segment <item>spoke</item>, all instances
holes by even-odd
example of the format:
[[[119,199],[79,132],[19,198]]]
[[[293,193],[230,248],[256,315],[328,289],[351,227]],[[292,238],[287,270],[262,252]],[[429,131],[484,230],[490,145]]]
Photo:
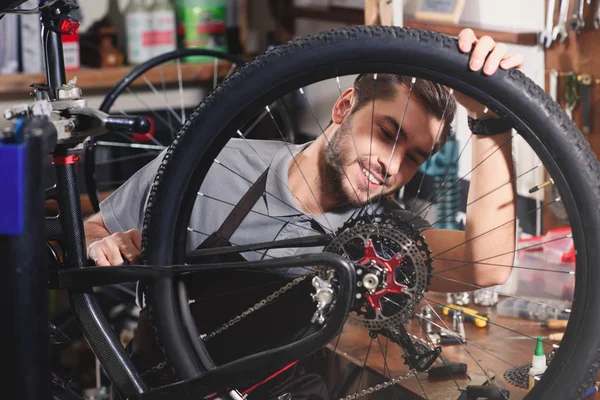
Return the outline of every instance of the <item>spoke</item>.
[[[518,179],[542,166],[542,164],[539,164],[517,176],[486,193],[468,203],[464,206],[467,207],[482,199],[492,193],[511,183],[516,182]],[[456,214],[461,211],[457,211],[440,218],[431,225],[434,225],[448,218],[456,215]]]
[[[185,123],[186,119],[184,102],[183,89],[183,83],[181,67],[180,58],[177,58],[176,61],[177,70],[178,82],[179,95],[180,103],[181,117],[182,125]]]
[[[537,340],[537,336],[532,336],[518,331],[510,328],[506,326],[493,322],[488,319],[487,322],[488,324],[493,325],[511,332],[517,334],[517,335],[531,338],[533,340]],[[435,300],[428,299],[428,301],[434,304],[444,307],[446,306],[445,304],[434,301]],[[547,345],[555,348],[559,346],[556,345],[548,342],[542,341],[543,343]],[[482,319],[482,317],[476,315],[472,315],[476,318]]]
[[[427,341],[429,341],[431,345],[435,348],[436,347],[428,333],[426,329],[423,325],[422,318],[423,320],[425,318],[420,315],[416,313],[413,315],[415,315],[421,318],[421,319],[416,319],[419,324],[421,328],[425,333],[425,337]],[[448,372],[457,387],[457,388],[460,392],[461,388],[456,379],[450,371],[448,369]],[[439,357],[439,358],[444,366],[445,366],[447,369],[448,365],[444,359],[440,352]]]
[[[236,69],[237,65],[236,63],[232,63],[231,67],[230,68],[224,78],[225,79],[229,77],[233,72]]]
[[[464,350],[479,367],[485,375],[489,382],[498,387],[496,383],[491,379],[487,371],[468,350],[466,345],[459,340],[459,344]],[[466,342],[479,349],[512,366],[510,367],[516,367],[507,361],[500,358],[489,351],[477,345],[470,341],[465,338],[461,338],[458,334],[455,334],[455,337],[462,339]],[[437,317],[449,332],[454,332],[448,326],[445,322],[431,305],[427,299],[423,296],[423,300],[428,304],[432,311]],[[504,392],[500,391],[505,399],[508,400]],[[431,322],[432,324],[442,328],[434,322]]]
[[[119,180],[115,181],[106,181],[98,182],[99,189],[100,188],[109,188],[115,186],[119,186],[126,182],[126,180]]]
[[[384,367],[383,374],[384,378],[390,377],[391,379],[391,375],[390,370],[388,366],[387,361],[388,347],[389,339],[386,335],[386,339],[385,350],[382,344],[380,339],[380,335],[378,335],[377,338],[378,343],[383,359],[384,363]]]
[[[441,132],[444,125],[444,117],[446,113],[448,105],[450,104],[450,101],[447,101],[444,108],[441,119],[441,123],[439,127],[434,141],[430,150],[430,152],[427,158],[429,160],[432,156]],[[411,214],[413,214],[416,203],[416,199],[418,199],[421,191],[425,176],[426,176],[428,167],[431,163],[428,162],[425,167],[425,171],[423,173],[419,183],[417,192],[411,210]],[[452,95],[454,91],[452,88],[448,94]]]
[[[413,88],[416,81],[416,77],[411,79],[411,83],[405,106],[403,112],[398,128],[390,155],[389,161],[387,165],[391,165],[396,148],[397,144],[407,111],[411,96],[413,92]],[[384,187],[383,185],[377,203],[376,209],[378,209],[380,202],[381,196],[383,193]],[[386,171],[383,181],[384,185],[388,177],[388,168]]]
[[[492,256],[486,257],[482,259],[475,261],[465,263],[461,265],[446,269],[437,273],[431,274],[429,276],[437,276],[440,274],[444,273],[461,268],[472,265],[498,257],[506,255],[515,253],[519,251],[525,250],[537,247],[544,244],[549,243],[567,238],[572,238],[572,233],[567,235],[547,240],[533,245],[527,246],[511,251],[502,253]],[[462,260],[450,260],[448,261],[462,262]]]
[[[373,89],[372,110],[371,117],[372,119],[369,148],[369,166],[368,171],[370,172],[372,152],[372,145],[374,126],[375,98],[376,100],[376,88],[377,72],[373,76]],[[370,186],[371,185],[367,184],[367,204],[370,203]]]
[[[158,99],[159,98],[166,107],[169,112],[179,123],[180,124],[182,124],[182,121],[168,102],[168,100],[165,93],[163,93],[161,97],[160,92],[156,89],[154,85],[149,81],[145,75],[141,75],[143,79],[147,85],[155,95]]]
[[[441,255],[446,253],[449,251],[464,245],[465,244],[482,236],[501,227],[516,221],[531,213],[536,212],[543,207],[548,206],[556,202],[560,201],[560,198],[558,198],[548,202],[550,203],[543,204],[535,209],[529,211],[522,216],[519,216],[504,223],[498,226],[480,234],[473,237],[461,243],[451,247],[436,254],[431,256],[432,258],[436,258]]]
[[[487,291],[491,291],[498,294],[498,295],[512,298],[540,305],[546,307],[558,310],[558,311],[563,312],[569,314],[571,313],[571,309],[566,308],[562,308],[554,305],[540,302],[530,298],[521,297],[513,295],[506,293],[496,291],[493,289],[486,287],[479,286],[477,285],[459,281],[454,279],[441,276],[438,276],[438,278],[461,284],[472,287],[478,289]]]
[[[251,209],[249,212],[266,217],[271,218],[284,223],[316,233],[321,234],[321,232],[311,227],[308,227],[293,223],[294,222],[289,222],[285,219],[269,215],[265,213]],[[207,195],[201,192],[198,192],[197,195],[203,197],[229,205],[236,206],[236,204]]]
[[[167,147],[163,145],[151,145],[138,143],[134,142],[130,143],[117,142],[107,141],[98,141],[95,143],[99,146],[108,147],[118,147],[127,148],[144,149],[148,150],[161,151]]]
[[[360,388],[361,381],[365,370],[372,345],[373,341],[373,338],[371,337],[363,365],[358,381],[356,390],[355,395],[359,392]]]
[[[493,263],[485,262],[478,262],[477,264],[488,266],[519,269],[535,271],[548,272],[564,274],[571,275],[575,275],[575,272],[573,271],[556,270],[540,268],[520,266],[521,265],[510,265]],[[462,260],[449,259],[443,258],[436,258],[437,260],[455,262],[462,262]],[[447,271],[449,270],[441,271],[440,274]],[[439,274],[435,276],[440,276]]]
[[[353,131],[352,126],[351,124],[348,124],[353,144],[356,154],[357,158],[360,163],[360,156]],[[341,83],[340,82],[339,76],[336,76],[336,80],[338,88],[340,95],[342,95]],[[347,109],[344,103],[344,112],[348,111],[347,110]]]
[[[143,100],[142,100],[138,94],[134,92],[128,87],[126,89],[129,93],[134,95],[142,105],[143,105],[159,120],[173,131],[177,131],[177,130],[173,128],[172,124],[171,124],[160,115],[155,109],[151,107]]]
[[[113,164],[119,162],[125,161],[129,161],[135,159],[144,158],[142,157],[156,156],[156,155],[150,152],[143,152],[145,153],[136,154],[127,156],[119,157],[113,159],[101,161],[96,162],[96,167]]]
[[[283,141],[294,162],[297,167],[313,198],[323,217],[329,226],[329,227],[332,232],[336,232],[332,225],[328,219],[315,194],[307,179],[299,165],[295,155],[293,153],[288,143],[285,139],[284,135],[271,112],[269,106],[266,106],[266,109],[269,114],[279,133],[279,134]]]
[[[500,150],[505,146],[512,141],[512,137],[509,137],[503,144],[499,146],[487,156],[468,172],[445,190],[441,193],[434,195],[434,198],[431,203],[425,207],[420,211],[416,214],[414,218],[421,215],[426,210],[430,209],[435,203],[438,200],[445,194],[449,191],[453,189],[477,168],[498,151]],[[440,186],[440,190],[445,183],[445,179]],[[459,164],[455,164],[456,168]],[[447,173],[446,177],[450,175]]]
[[[254,182],[246,178],[232,169],[223,164],[219,161],[216,159],[214,159],[214,162],[223,167],[232,173],[243,179],[247,181],[248,183],[253,184]],[[283,200],[265,190],[265,193],[274,198],[278,200],[282,203],[301,214],[305,214],[303,212],[293,205],[289,204]],[[333,229],[330,229],[330,232],[333,232]],[[289,186],[288,189],[289,191]]]
[[[425,396],[427,400],[429,400],[429,397],[428,397],[420,379],[416,370],[413,371],[415,378],[416,378],[418,383],[421,388],[423,393]]]
[[[269,167],[269,163],[262,157],[245,137],[239,129],[237,133],[251,149],[259,158],[263,163],[267,167]],[[276,170],[272,170],[273,175],[278,179],[281,184],[283,184],[286,189],[291,193],[292,193],[287,183],[287,176],[285,180],[277,174]],[[311,213],[305,205],[298,197],[294,196],[294,197],[307,212],[314,221],[316,217]],[[303,213],[295,207],[291,207],[295,209],[300,213]],[[267,114],[265,110],[265,115]]]
[[[215,57],[213,60],[213,90],[217,87],[218,81],[218,65],[219,61],[218,58]]]
[[[348,315],[347,313],[346,316],[344,319],[343,323],[341,324],[342,328],[342,331],[339,333],[334,346],[332,354],[335,356],[341,337],[343,333],[343,327],[347,321]],[[325,385],[325,380],[324,378],[319,391],[319,396],[321,396],[323,389]]]
[[[198,230],[197,230],[190,227],[187,228],[188,232],[192,232],[198,234],[205,235],[203,236],[209,237],[210,235]],[[266,254],[268,252],[266,251],[262,252],[258,251],[252,251],[252,252],[260,254],[263,257],[267,256],[271,258],[277,258]],[[237,244],[230,242],[232,246],[239,246],[241,245]],[[184,265],[188,265],[187,263]]]
[[[327,147],[333,151],[334,150],[331,146],[331,143],[318,119],[315,114],[313,109],[305,95],[304,91],[301,87],[299,90],[302,95],[305,102],[308,107],[311,114],[318,126],[327,143]],[[341,168],[343,173],[351,187],[357,199],[357,200],[361,200],[355,188],[342,165],[341,164]]]
[[[162,65],[160,65],[159,68],[161,80],[161,86],[163,94],[164,97],[167,102],[168,100],[166,95],[167,91],[167,88],[166,83],[164,79],[164,70]],[[170,132],[171,140],[171,142],[174,138],[176,133],[174,132]],[[171,124],[171,118],[169,114],[167,114],[169,124]],[[180,123],[182,124],[182,122],[180,119]]]

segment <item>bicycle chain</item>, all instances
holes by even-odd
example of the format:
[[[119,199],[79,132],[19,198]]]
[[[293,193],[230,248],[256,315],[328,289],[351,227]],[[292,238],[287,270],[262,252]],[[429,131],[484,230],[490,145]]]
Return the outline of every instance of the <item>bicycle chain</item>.
[[[354,400],[359,398],[373,393],[382,390],[410,377],[413,373],[412,369],[407,374],[398,376],[390,380],[376,385],[368,388],[356,393],[339,399],[340,400]],[[432,349],[432,346],[428,342],[409,333],[414,343],[415,341],[428,349]]]
[[[214,331],[205,335],[201,335],[201,339],[205,341],[219,334],[228,329],[240,321],[268,304],[310,276],[309,274],[297,277],[282,287],[240,314],[236,316]]]

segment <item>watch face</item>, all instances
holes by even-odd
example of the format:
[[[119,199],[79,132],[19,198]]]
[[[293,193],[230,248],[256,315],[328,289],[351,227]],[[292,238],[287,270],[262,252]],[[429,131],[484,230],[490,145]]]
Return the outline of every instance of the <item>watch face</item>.
[[[555,218],[560,222],[566,225],[569,225],[569,220],[566,211],[562,202],[562,200],[550,202],[549,206]],[[553,200],[560,197],[555,185],[550,185],[550,195]]]

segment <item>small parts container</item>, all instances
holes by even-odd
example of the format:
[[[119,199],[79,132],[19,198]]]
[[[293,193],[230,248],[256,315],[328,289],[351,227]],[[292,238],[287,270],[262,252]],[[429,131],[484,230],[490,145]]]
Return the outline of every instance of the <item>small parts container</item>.
[[[575,280],[575,259],[573,241],[570,236],[571,228],[562,228],[549,231],[546,235],[520,239],[517,245],[518,249],[514,262],[514,267],[507,282],[499,287],[498,293],[521,297],[538,299],[542,302],[550,300],[565,301],[569,304],[573,297]]]

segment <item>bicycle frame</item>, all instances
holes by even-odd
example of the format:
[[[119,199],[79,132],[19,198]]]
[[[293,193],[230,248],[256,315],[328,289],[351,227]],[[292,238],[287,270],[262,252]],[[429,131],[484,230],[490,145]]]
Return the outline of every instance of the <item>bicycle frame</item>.
[[[27,394],[24,400],[50,398],[50,364],[49,359],[42,359],[48,341],[41,341],[39,337],[49,337],[48,322],[48,289],[67,289],[69,304],[83,333],[118,395],[124,399],[148,399],[175,396],[180,399],[197,399],[198,392],[218,384],[224,392],[223,397],[234,399],[241,398],[236,390],[228,386],[233,378],[240,375],[261,378],[271,373],[274,365],[287,364],[326,344],[337,334],[351,305],[355,278],[352,265],[340,256],[325,253],[267,261],[243,263],[244,268],[270,269],[304,266],[328,266],[339,274],[340,285],[339,298],[330,311],[328,323],[311,335],[294,343],[243,358],[204,372],[196,378],[153,390],[149,389],[136,370],[104,314],[93,291],[93,287],[142,280],[148,281],[169,280],[176,274],[198,272],[194,266],[133,266],[106,268],[90,267],[87,259],[83,223],[77,177],[77,164],[80,160],[80,146],[75,146],[85,140],[80,135],[66,141],[57,140],[57,130],[46,118],[25,117],[23,123],[30,163],[27,177],[25,234],[6,238],[0,236],[0,244],[11,250],[0,256],[0,262],[15,268],[5,268],[8,301],[18,305],[12,319],[15,327],[30,334],[11,337],[5,342],[38,343],[40,347],[31,347],[28,352],[18,346],[14,351],[14,362],[23,368],[15,370],[32,378],[18,380],[19,391]],[[42,0],[40,4],[41,12],[43,55],[45,62],[46,87],[39,85],[36,91],[47,91],[49,100],[60,100],[56,94],[66,83],[60,28],[57,24],[76,6],[68,0]],[[49,263],[44,261],[44,254],[29,250],[48,241],[55,241],[60,244],[63,258],[57,269],[49,270]],[[52,161],[56,174],[56,185],[42,193],[41,184],[41,160],[47,153],[52,153]],[[43,226],[41,222],[43,200],[56,200],[60,212],[54,217],[46,217]],[[216,265],[203,265],[203,270],[239,268],[240,263],[225,263]],[[30,382],[45,382],[31,390]],[[23,292],[33,296],[22,302]],[[12,273],[20,269],[28,274]],[[128,121],[124,118],[119,125],[126,125]],[[47,7],[41,7],[49,1],[54,1]],[[23,355],[30,357],[21,362]]]

